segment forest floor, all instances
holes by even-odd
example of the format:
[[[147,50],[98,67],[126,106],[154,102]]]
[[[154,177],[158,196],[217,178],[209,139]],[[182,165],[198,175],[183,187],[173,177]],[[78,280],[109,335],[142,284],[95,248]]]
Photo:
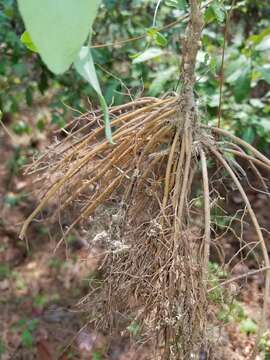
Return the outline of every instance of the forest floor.
[[[78,234],[73,236],[67,247],[63,246],[54,254],[57,237],[54,225],[50,226],[47,222],[33,224],[29,230],[27,243],[18,239],[18,233],[24,219],[33,209],[37,200],[33,192],[33,178],[24,178],[21,165],[30,155],[30,144],[43,148],[47,145],[46,135],[33,139],[30,135],[18,139],[20,145],[13,145],[4,130],[0,127],[0,295],[0,359],[36,359],[40,360],[93,359],[125,360],[130,359],[149,359],[149,350],[144,349],[140,352],[136,352],[128,340],[119,338],[110,339],[88,326],[87,311],[83,312],[76,305],[89,292],[89,283],[99,264],[99,254],[97,249],[89,248],[89,233],[84,236]],[[236,360],[248,359],[255,341],[256,323],[259,318],[262,298],[263,274],[257,276],[236,284],[237,292],[237,306],[225,314],[226,319],[221,330],[216,334],[219,344],[214,350],[213,359]],[[249,195],[258,216],[265,228],[269,227],[269,202],[266,198],[251,191]],[[254,267],[252,262],[240,262],[234,266],[233,275],[239,275]],[[228,235],[225,248],[227,255],[230,256],[236,251],[238,244]],[[233,211],[240,207],[239,194],[232,192],[230,206]],[[264,351],[257,359],[269,356],[267,338],[261,346]],[[249,242],[255,241],[253,231],[243,229]],[[199,358],[207,360],[203,351]]]

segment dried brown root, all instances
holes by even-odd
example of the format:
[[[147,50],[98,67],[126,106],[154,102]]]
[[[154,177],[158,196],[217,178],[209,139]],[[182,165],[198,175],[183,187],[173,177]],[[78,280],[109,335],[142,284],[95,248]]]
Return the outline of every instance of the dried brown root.
[[[226,154],[240,158],[250,164],[270,170],[270,161],[249,144],[223,130],[199,125],[183,126],[179,112],[179,98],[160,99],[155,99],[133,102],[109,111],[116,116],[112,123],[116,145],[110,145],[102,136],[104,127],[92,128],[83,126],[81,131],[74,123],[75,136],[70,135],[45,155],[30,168],[30,172],[40,173],[41,179],[42,201],[25,222],[21,232],[23,238],[30,223],[43,208],[56,197],[60,197],[60,212],[75,206],[76,215],[60,242],[58,246],[76,225],[87,221],[97,208],[114,194],[125,207],[121,222],[121,236],[117,239],[119,248],[109,247],[102,266],[103,276],[102,287],[93,289],[90,298],[94,305],[93,319],[97,325],[105,329],[126,331],[127,325],[135,321],[139,324],[145,340],[156,338],[157,347],[162,347],[164,358],[184,359],[208,344],[205,335],[208,301],[208,267],[211,239],[211,212],[210,183],[207,166],[208,159],[217,160],[230,177],[242,196],[257,234],[263,256],[264,268],[269,268],[269,260],[264,238],[256,216],[241,184],[237,177],[238,166],[236,161],[226,162]],[[192,182],[200,163],[204,212],[203,234],[192,226]],[[266,275],[264,302],[259,336],[263,331],[269,292],[269,270],[264,270]],[[216,132],[221,138],[230,139],[230,144],[214,141]],[[100,114],[90,113],[82,118],[91,122]],[[98,310],[96,304],[103,304]],[[252,155],[246,153],[244,149],[248,150]]]
[[[29,169],[29,173],[42,171],[49,179],[54,178],[58,175],[56,180],[49,184],[47,188],[43,187],[43,198],[38,206],[25,222],[19,237],[24,237],[27,228],[30,223],[46,204],[58,194],[60,190],[65,195],[70,193],[63,203],[63,209],[93,183],[97,183],[100,178],[111,171],[112,166],[120,168],[126,160],[126,155],[129,156],[127,160],[133,162],[133,150],[135,145],[139,152],[147,153],[149,148],[153,148],[156,152],[160,151],[159,133],[163,144],[163,137],[170,132],[170,127],[164,126],[170,122],[170,117],[177,112],[176,106],[177,98],[160,100],[161,101],[154,100],[152,104],[145,107],[122,114],[112,122],[112,126],[121,125],[114,133],[114,141],[118,143],[114,147],[104,139],[99,140],[98,136],[104,133],[103,127],[95,129],[88,134],[81,134],[81,139],[78,139],[78,131],[73,139],[72,135],[68,136],[69,142],[65,139],[63,146],[57,144],[54,150],[50,151],[38,161],[34,162],[33,167]],[[153,128],[157,130],[157,134],[152,137],[152,132]],[[133,165],[125,167],[132,172]],[[95,197],[91,199],[91,203],[95,204]],[[134,108],[136,103],[131,103]],[[127,139],[131,139],[128,143],[127,148]],[[48,165],[43,165],[46,160]],[[140,107],[142,101],[138,101]],[[129,109],[128,105],[123,109]],[[49,160],[53,157],[53,163]],[[98,169],[99,175],[95,174]],[[102,155],[102,159],[97,158]],[[104,197],[106,198],[106,189]]]
[[[208,277],[208,268],[210,251],[211,235],[211,222],[210,205],[209,182],[207,166],[206,158],[205,153],[203,149],[200,149],[201,165],[202,169],[203,185],[204,207],[204,240],[203,244],[204,248],[204,266],[203,270],[204,274],[203,278],[206,284]]]

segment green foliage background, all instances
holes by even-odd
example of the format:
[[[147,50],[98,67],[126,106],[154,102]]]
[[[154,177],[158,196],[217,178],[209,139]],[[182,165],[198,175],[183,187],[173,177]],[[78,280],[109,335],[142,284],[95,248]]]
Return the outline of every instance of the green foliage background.
[[[153,0],[104,0],[94,26],[93,44],[105,44],[146,34],[145,38],[116,46],[109,46],[91,49],[107,104],[119,104],[139,96],[160,96],[169,91],[177,91],[181,85],[179,81],[179,66],[181,59],[181,41],[185,24],[182,22],[162,33],[153,31],[153,18],[157,2]],[[267,1],[242,0],[237,2],[228,29],[228,43],[225,54],[225,80],[223,102],[223,125],[229,127],[249,142],[257,142],[259,147],[266,148],[269,141],[270,116],[270,7]],[[84,112],[89,106],[88,97],[95,106],[97,100],[93,89],[72,69],[64,75],[54,76],[44,65],[37,54],[31,52],[19,41],[24,29],[15,0],[2,0],[0,6],[0,108],[6,117],[18,113],[23,109],[34,106],[38,102],[46,102],[50,108],[51,122],[63,127],[69,110],[66,105]],[[222,1],[214,0],[212,5],[205,13],[206,25],[202,42],[202,49],[199,54],[197,74],[198,78],[197,89],[202,116],[205,121],[216,121],[219,102],[219,81],[225,14],[229,9],[230,1]],[[156,27],[164,26],[182,16],[187,9],[185,0],[163,0],[157,12]],[[13,125],[14,131],[18,134],[30,131],[29,124],[18,122]],[[39,124],[41,132],[45,126]]]

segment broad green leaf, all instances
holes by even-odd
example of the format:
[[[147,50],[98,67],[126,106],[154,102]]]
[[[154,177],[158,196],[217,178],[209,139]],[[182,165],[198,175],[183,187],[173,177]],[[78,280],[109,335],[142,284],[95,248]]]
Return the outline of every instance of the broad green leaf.
[[[215,14],[212,7],[210,5],[206,10],[204,14],[204,20],[206,24],[207,22],[207,24],[211,22],[215,19]]]
[[[24,31],[24,33],[22,34],[20,39],[23,44],[30,50],[34,52],[38,52],[38,50],[36,46],[34,44],[28,32],[29,31]]]
[[[88,36],[94,20],[101,0],[82,0],[78,1],[70,0],[18,0],[19,9],[25,24],[26,29],[42,58],[50,70],[57,74],[65,72],[75,59]]]
[[[205,22],[208,23],[209,23],[216,19],[219,23],[222,23],[225,19],[225,14],[223,6],[221,5],[219,1],[216,0],[211,3],[211,4],[206,10],[204,16]]]
[[[108,108],[105,100],[102,93],[96,73],[94,64],[91,52],[89,47],[82,47],[77,57],[74,62],[74,66],[77,71],[85,80],[89,82],[96,92],[98,96],[104,115],[105,131],[106,136],[110,143],[113,143],[111,130],[110,125]]]
[[[163,50],[162,50],[158,48],[148,48],[148,49],[143,52],[143,53],[138,56],[133,60],[133,64],[141,63],[157,57],[163,54]]]
[[[218,22],[222,23],[224,21],[225,17],[225,13],[221,3],[218,1],[213,1],[213,3],[211,5],[212,8],[216,18]]]

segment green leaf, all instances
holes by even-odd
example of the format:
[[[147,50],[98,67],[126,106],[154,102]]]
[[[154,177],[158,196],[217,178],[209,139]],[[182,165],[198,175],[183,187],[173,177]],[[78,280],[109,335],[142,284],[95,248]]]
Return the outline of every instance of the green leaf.
[[[254,127],[249,127],[251,126],[247,127],[243,130],[243,132],[242,137],[244,141],[245,141],[250,144],[252,144],[255,139],[256,135],[256,133],[255,129],[252,128]]]
[[[167,6],[170,6],[176,8],[180,10],[185,10],[187,8],[187,4],[186,0],[168,0],[166,3]]]
[[[149,88],[149,92],[151,96],[157,96],[163,92],[164,87],[166,83],[167,82],[175,78],[176,74],[178,74],[178,69],[176,66],[172,66],[162,71],[157,72],[157,75],[151,84]]]
[[[154,47],[150,48],[149,48],[142,53],[133,60],[133,64],[141,63],[152,59],[157,57],[163,54],[163,50],[162,50],[158,48],[152,48]]]
[[[241,71],[240,76],[236,79],[235,84],[233,90],[236,101],[239,102],[243,101],[249,94],[251,89],[251,75],[250,66],[246,66],[248,67],[241,69]]]
[[[74,62],[74,66],[77,71],[85,80],[89,82],[96,92],[98,96],[100,104],[102,108],[104,114],[105,132],[107,138],[110,143],[113,143],[112,134],[110,125],[108,108],[105,100],[102,93],[96,73],[94,64],[91,52],[89,47],[82,47],[80,52]]]
[[[164,47],[167,45],[167,40],[165,36],[159,32],[158,31],[156,27],[152,27],[146,30],[147,36],[151,39],[149,40],[154,40],[155,44],[159,46]]]
[[[212,8],[216,18],[219,23],[222,23],[225,19],[225,13],[223,8],[220,2],[218,1],[214,1],[211,5]]]
[[[258,34],[250,36],[248,40],[254,43],[254,44],[258,44],[261,43],[266,36],[270,35],[270,27],[268,28],[267,28],[262,31]]]
[[[23,120],[19,120],[12,125],[12,129],[16,135],[20,135],[27,134],[31,133],[31,129],[28,124],[24,121]]]
[[[259,51],[266,51],[270,49],[270,35],[268,36],[267,36],[256,46],[256,50]]]
[[[26,102],[28,106],[32,106],[33,102],[33,91],[32,87],[29,86],[29,88],[28,86],[25,92],[25,96]]]
[[[32,334],[29,329],[26,329],[22,332],[21,337],[21,341],[23,346],[29,348],[31,348],[33,345],[33,338]]]
[[[204,15],[204,19],[206,23],[209,23],[216,19],[219,23],[222,23],[225,19],[225,14],[224,9],[220,2],[216,0],[211,3],[211,4],[206,10]]]
[[[28,326],[27,326],[29,331],[34,331],[37,327],[39,323],[39,320],[35,318],[36,319],[32,319],[28,322]]]
[[[240,326],[240,330],[242,333],[251,334],[255,334],[257,331],[257,324],[252,319],[248,318],[242,321],[241,320]]]
[[[20,39],[23,44],[30,50],[34,52],[38,52],[38,50],[36,46],[34,44],[28,32],[29,31],[23,31],[25,32],[21,35]]]
[[[28,32],[43,60],[51,71],[57,74],[65,72],[70,66],[78,54],[83,44],[86,40],[94,20],[101,0],[82,0],[78,1],[70,0],[18,0],[19,9]]]
[[[100,352],[95,351],[94,353],[93,351],[92,358],[94,360],[102,360],[102,356]]]
[[[9,277],[11,273],[11,271],[8,265],[2,264],[0,264],[0,281],[4,279]]]
[[[137,322],[133,321],[127,328],[128,331],[134,336],[136,336],[140,331],[140,326]]]
[[[259,71],[260,75],[264,81],[265,80],[269,85],[270,83],[270,66],[266,65],[263,66],[258,68],[257,70]]]
[[[149,27],[146,31],[147,34],[152,40],[158,31],[156,27],[151,27],[150,29]]]
[[[206,10],[204,14],[204,20],[206,24],[207,22],[207,24],[211,22],[215,19],[215,14],[212,7],[210,5]]]
[[[160,46],[163,47],[165,47],[167,44],[167,40],[165,36],[159,32],[157,32],[155,38],[155,43]]]
[[[269,133],[270,131],[270,120],[267,118],[261,118],[260,120],[260,124],[267,133]]]
[[[6,353],[6,348],[5,344],[2,340],[1,338],[0,341],[0,359],[2,355]]]

